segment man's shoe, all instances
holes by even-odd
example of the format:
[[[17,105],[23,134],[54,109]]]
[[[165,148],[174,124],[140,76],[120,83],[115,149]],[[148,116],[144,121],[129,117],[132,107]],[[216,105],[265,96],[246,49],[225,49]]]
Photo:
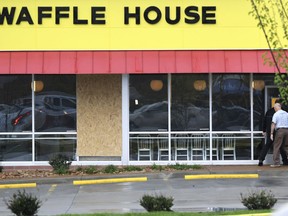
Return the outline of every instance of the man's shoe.
[[[274,164],[269,166],[272,168],[277,168],[281,166],[278,164]]]
[[[285,166],[288,166],[288,162],[283,162],[284,167]]]
[[[259,161],[258,166],[263,166],[263,161]]]

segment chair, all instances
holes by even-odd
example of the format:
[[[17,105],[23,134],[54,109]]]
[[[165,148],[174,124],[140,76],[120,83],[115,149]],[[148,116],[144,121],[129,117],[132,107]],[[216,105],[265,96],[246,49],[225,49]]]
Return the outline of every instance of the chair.
[[[164,134],[165,135],[160,135],[162,134],[158,135],[157,143],[158,149],[158,161],[161,160],[169,160],[169,149],[168,136]]]
[[[152,152],[153,154],[152,148],[152,144],[153,146],[152,140],[150,135],[139,135],[137,140],[138,152],[138,161],[143,160],[152,160]]]
[[[186,134],[178,134],[174,137],[176,137],[176,139],[174,139],[175,153],[175,160],[188,160],[189,158],[189,136]]]
[[[222,160],[225,160],[225,157],[233,157],[234,160],[236,160],[236,139],[234,135],[231,135],[227,134],[222,136],[222,147],[221,151],[222,155]]]
[[[211,148],[212,154],[212,161],[214,157],[215,158],[217,159],[215,160],[219,160],[219,140],[217,135],[213,135],[216,136],[212,138],[212,150]],[[206,152],[206,160],[210,160],[210,142],[208,142],[207,141],[205,150]]]
[[[191,160],[204,160],[205,158],[205,146],[207,142],[207,138],[201,134],[196,134],[198,135],[192,135],[191,144]]]

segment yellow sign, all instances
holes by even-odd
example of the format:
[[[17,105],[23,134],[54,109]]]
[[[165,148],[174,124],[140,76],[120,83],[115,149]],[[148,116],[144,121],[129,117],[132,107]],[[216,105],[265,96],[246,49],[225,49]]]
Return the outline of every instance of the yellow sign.
[[[271,107],[273,108],[277,100],[279,100],[279,98],[277,98],[273,97],[272,99],[271,97]]]
[[[176,50],[207,49],[245,49],[268,48],[262,32],[256,26],[256,21],[248,14],[251,9],[250,0],[221,0],[217,1],[207,0],[183,0],[179,1],[169,0],[72,0],[0,0],[0,50],[129,50]]]

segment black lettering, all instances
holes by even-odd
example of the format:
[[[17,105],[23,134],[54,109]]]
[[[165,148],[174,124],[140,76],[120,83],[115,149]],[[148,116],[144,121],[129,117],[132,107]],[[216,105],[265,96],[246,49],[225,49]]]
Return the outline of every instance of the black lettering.
[[[105,12],[106,10],[106,8],[104,7],[92,7],[91,10],[91,23],[94,24],[104,24],[106,23],[105,18],[105,13],[97,13],[100,12]]]
[[[202,7],[202,24],[216,24],[216,19],[208,19],[211,18],[216,18],[216,14],[214,13],[208,13],[211,11],[215,12],[216,10],[216,6],[208,6],[206,7]]]
[[[165,18],[167,23],[170,24],[176,24],[180,21],[181,17],[180,11],[180,7],[176,7],[176,16],[174,20],[171,19],[170,10],[170,8],[169,7],[165,7],[165,13],[166,17]]]
[[[8,7],[3,7],[2,9],[2,13],[0,15],[0,24],[3,25],[5,18],[6,20],[8,25],[14,24],[13,23],[15,13],[16,7],[11,7],[11,10],[9,14]]]
[[[190,6],[186,8],[185,11],[185,15],[190,18],[192,19],[185,18],[185,23],[190,24],[197,24],[195,23],[199,22],[200,18],[199,14],[197,13],[198,11],[198,7],[196,6]]]
[[[50,18],[52,17],[51,13],[43,13],[46,12],[52,12],[52,7],[38,7],[38,24],[43,24],[43,18]]]
[[[34,24],[33,20],[32,20],[31,16],[27,7],[22,7],[17,20],[16,23],[18,25],[25,21],[29,23],[30,25]]]
[[[124,24],[127,25],[129,24],[129,19],[131,18],[135,18],[136,20],[136,24],[139,25],[140,23],[140,7],[135,7],[135,13],[129,13],[129,7],[124,7]]]
[[[69,7],[56,7],[56,13],[55,22],[56,24],[60,24],[60,19],[63,18],[69,18],[69,13],[60,13],[63,12],[69,12],[70,8],[69,10]]]
[[[147,8],[144,12],[144,18],[147,23],[151,24],[155,24],[157,23],[161,20],[162,14],[159,8],[158,8],[154,6],[151,6]],[[149,17],[149,13],[154,11],[156,14],[156,16],[154,20],[150,19]]]
[[[73,24],[88,24],[88,20],[85,20],[81,19],[83,20],[78,19],[78,7],[73,7]]]

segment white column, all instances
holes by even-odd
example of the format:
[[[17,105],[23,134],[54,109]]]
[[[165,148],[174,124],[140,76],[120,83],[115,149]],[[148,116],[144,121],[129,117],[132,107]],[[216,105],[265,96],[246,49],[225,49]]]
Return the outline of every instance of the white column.
[[[122,164],[124,165],[128,165],[129,163],[129,75],[125,75],[122,75]]]

